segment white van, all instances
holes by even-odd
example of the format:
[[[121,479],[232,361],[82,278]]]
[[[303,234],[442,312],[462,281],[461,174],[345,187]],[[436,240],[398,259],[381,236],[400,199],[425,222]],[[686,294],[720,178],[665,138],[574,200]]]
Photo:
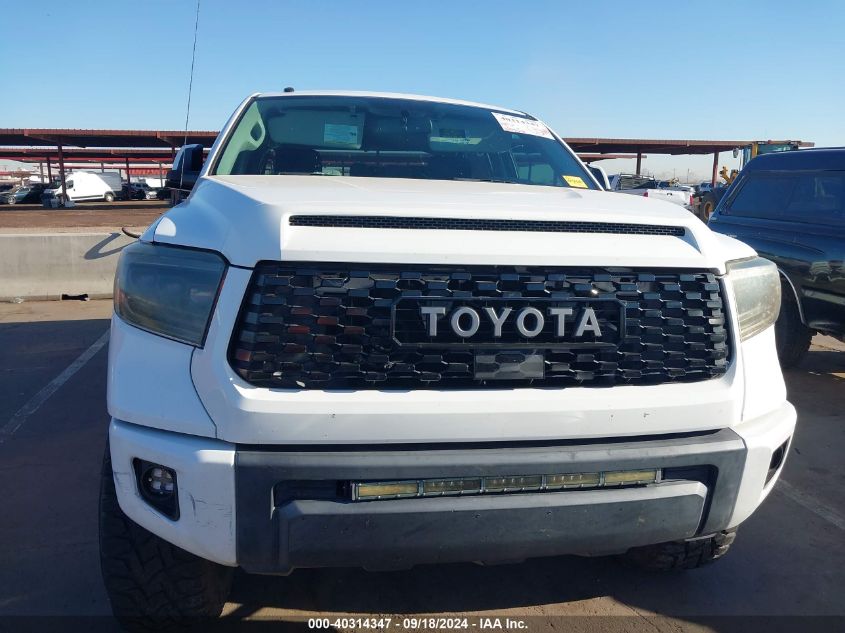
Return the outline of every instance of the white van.
[[[66,190],[68,198],[73,201],[100,200],[111,202],[115,200],[122,187],[120,174],[116,172],[102,172],[98,173],[82,171],[70,173],[66,178]],[[60,196],[62,192],[60,185],[57,189],[50,189],[47,193],[54,196]]]

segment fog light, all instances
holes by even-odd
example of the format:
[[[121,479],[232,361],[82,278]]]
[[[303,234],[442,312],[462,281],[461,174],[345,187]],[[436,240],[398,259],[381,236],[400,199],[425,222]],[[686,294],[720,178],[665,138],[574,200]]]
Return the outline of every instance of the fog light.
[[[604,473],[603,485],[607,486],[612,485],[626,485],[655,483],[658,479],[658,470],[652,469],[650,470],[637,470],[608,472]]]
[[[546,487],[549,489],[586,487],[599,486],[601,477],[599,473],[574,473],[568,474],[551,475],[547,476]]]
[[[353,499],[368,499],[399,498],[409,496],[417,496],[419,489],[418,482],[387,482],[385,483],[357,483],[353,485]]]
[[[172,495],[174,489],[174,484],[175,480],[174,475],[169,469],[159,466],[155,466],[146,470],[144,477],[143,483],[151,494],[162,496]]]
[[[358,501],[447,496],[456,495],[500,494],[551,491],[578,488],[584,489],[654,484],[661,481],[662,469],[638,469],[638,470],[583,473],[568,473],[535,475],[472,477],[459,478],[365,483],[351,482],[352,499]]]
[[[541,487],[543,478],[540,474],[536,476],[489,477],[485,478],[485,491],[496,492],[517,492],[539,490]]]
[[[179,516],[177,477],[175,470],[165,466],[136,458],[133,462],[139,492],[142,498],[152,507],[171,519],[177,520]]]
[[[456,495],[472,493],[479,493],[481,490],[481,478],[468,478],[466,479],[436,480],[428,480],[423,482],[423,494],[427,496],[446,495]]]

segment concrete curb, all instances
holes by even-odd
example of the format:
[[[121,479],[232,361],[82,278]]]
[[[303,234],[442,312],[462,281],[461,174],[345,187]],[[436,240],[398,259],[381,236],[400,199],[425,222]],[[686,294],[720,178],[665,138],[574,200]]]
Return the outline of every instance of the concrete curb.
[[[0,234],[0,301],[59,299],[64,295],[78,296],[87,294],[89,298],[107,298],[112,296],[114,275],[120,251],[135,240],[118,232],[84,233],[50,233]]]

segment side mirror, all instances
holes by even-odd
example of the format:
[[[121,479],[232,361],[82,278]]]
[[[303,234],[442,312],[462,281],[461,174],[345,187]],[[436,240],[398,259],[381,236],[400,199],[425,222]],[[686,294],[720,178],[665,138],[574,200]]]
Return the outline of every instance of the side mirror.
[[[190,144],[182,147],[177,154],[172,167],[167,176],[165,186],[169,188],[185,191],[191,191],[196,183],[203,165],[204,159],[203,153],[204,147],[200,144]]]

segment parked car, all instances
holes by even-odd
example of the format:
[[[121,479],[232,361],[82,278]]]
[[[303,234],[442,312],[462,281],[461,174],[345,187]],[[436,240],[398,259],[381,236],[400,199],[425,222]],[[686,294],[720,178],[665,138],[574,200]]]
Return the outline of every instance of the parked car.
[[[0,195],[0,201],[7,204],[30,203],[39,203],[42,195],[47,187],[44,183],[33,183],[32,184],[22,185]]]
[[[137,183],[136,187],[141,196],[143,196],[138,199],[153,200],[157,199],[157,190],[146,183]]]
[[[845,149],[809,149],[762,155],[750,161],[722,199],[709,223],[713,230],[735,237],[751,246],[761,255],[776,263],[782,279],[780,313],[776,326],[777,349],[782,366],[794,366],[809,348],[812,335],[818,331],[845,340],[845,190]]]
[[[573,151],[541,122],[519,111],[453,100],[378,93],[282,93],[253,95],[239,105],[204,162],[201,145],[184,145],[167,182],[192,193],[121,251],[116,274],[108,375],[109,440],[101,476],[99,545],[104,583],[114,613],[134,630],[220,614],[235,571],[288,575],[294,568],[347,567],[394,569],[427,563],[500,561],[568,554],[620,554],[651,570],[690,570],[725,556],[737,530],[774,488],[797,420],[776,357],[773,329],[780,283],[776,267],[742,243],[716,234],[678,206],[602,191]]]
[[[120,193],[118,197],[119,200],[142,200],[146,199],[146,190],[142,184],[133,182],[129,183],[123,182]]]
[[[156,190],[156,199],[161,200],[171,200],[171,189],[167,187],[163,187]]]
[[[109,202],[115,200],[121,190],[121,180],[118,172],[99,172],[77,171],[65,176],[65,187],[68,197],[74,202],[90,200],[102,200]],[[44,190],[46,196],[62,197],[62,189],[60,183],[56,188]]]
[[[692,197],[692,191],[681,188],[666,181],[658,181],[652,178],[619,174],[611,179],[611,190],[630,195],[634,195],[666,201],[691,209]]]
[[[610,182],[607,174],[603,168],[599,166],[589,165],[588,163],[587,167],[590,171],[594,177],[599,183],[603,189],[608,190],[610,189]]]
[[[614,191],[621,191],[634,188],[649,182],[653,182],[654,178],[648,176],[621,173],[613,175],[610,179],[610,189]]]

